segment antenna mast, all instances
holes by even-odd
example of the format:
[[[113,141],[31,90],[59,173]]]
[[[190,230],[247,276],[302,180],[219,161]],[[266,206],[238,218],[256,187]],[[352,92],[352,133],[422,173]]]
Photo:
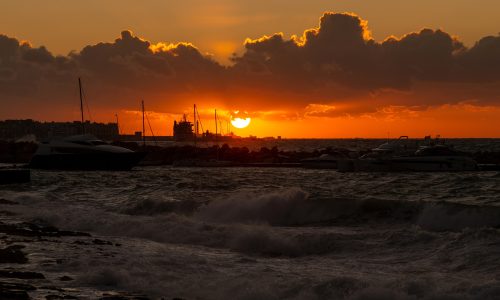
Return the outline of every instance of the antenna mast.
[[[79,76],[78,80],[79,84],[79,91],[80,101],[81,119],[81,126],[82,134],[85,134],[84,114],[83,107],[83,95],[81,79]]]

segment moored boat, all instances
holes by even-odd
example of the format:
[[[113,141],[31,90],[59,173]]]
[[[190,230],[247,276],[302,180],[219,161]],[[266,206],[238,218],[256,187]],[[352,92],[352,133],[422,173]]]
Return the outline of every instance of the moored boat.
[[[401,172],[408,171],[412,172],[423,171],[433,172],[446,171],[473,171],[478,170],[478,164],[474,159],[460,152],[445,144],[437,144],[433,142],[427,145],[418,147],[416,151],[410,153],[408,148],[398,148],[396,149],[388,147],[380,147],[376,148],[370,153],[357,159],[346,159],[338,161],[338,170],[342,172]],[[387,151],[381,151],[381,149],[387,149]]]
[[[147,153],[137,152],[121,147],[110,145],[103,141],[91,135],[83,135],[71,136],[66,138],[53,140],[46,142],[40,144],[29,165],[30,168],[41,169],[80,170],[129,170],[140,162]]]

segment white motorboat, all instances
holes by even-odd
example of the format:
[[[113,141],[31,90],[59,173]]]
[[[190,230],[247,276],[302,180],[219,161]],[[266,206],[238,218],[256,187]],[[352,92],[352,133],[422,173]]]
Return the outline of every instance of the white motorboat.
[[[418,171],[429,171],[433,172],[440,171],[473,171],[478,169],[477,161],[468,156],[459,152],[444,144],[437,144],[432,142],[427,145],[418,147],[416,151],[412,151],[409,147],[401,147],[401,143],[387,143],[372,150],[372,152],[365,155],[358,159],[338,160],[338,170],[342,172],[357,172],[355,171],[368,172],[372,171],[379,172]]]
[[[133,151],[125,148],[111,145],[91,135],[82,135],[72,136],[41,143],[29,164],[30,168],[41,169],[82,170],[129,170],[140,162],[146,153]]]

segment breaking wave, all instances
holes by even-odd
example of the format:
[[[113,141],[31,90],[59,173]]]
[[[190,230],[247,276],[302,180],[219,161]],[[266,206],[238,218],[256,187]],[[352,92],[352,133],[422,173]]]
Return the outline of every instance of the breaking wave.
[[[500,206],[463,204],[441,201],[437,202],[423,201],[388,200],[373,198],[359,199],[331,198],[313,199],[306,191],[296,188],[261,195],[237,194],[226,199],[213,201],[201,207],[196,215],[200,219],[211,222],[254,223],[263,223],[276,226],[309,226],[346,225],[365,223],[390,223],[399,222],[412,223],[427,230],[436,231],[457,231],[467,228],[500,227]]]
[[[182,202],[171,199],[131,201],[117,212],[90,208],[76,210],[72,207],[36,209],[30,210],[25,207],[17,207],[18,213],[29,214],[32,221],[78,231],[87,231],[103,235],[120,236],[146,239],[162,243],[197,245],[226,249],[249,254],[296,257],[310,255],[321,255],[332,253],[356,252],[365,249],[364,241],[371,233],[367,231],[360,233],[337,231],[333,229],[341,227],[345,229],[366,226],[382,230],[385,242],[401,248],[411,245],[432,243],[437,237],[431,232],[461,232],[468,229],[495,228],[500,226],[500,207],[467,205],[445,202],[405,201],[374,199],[316,199],[297,187],[270,193],[260,194],[239,192],[230,197],[209,202]],[[493,239],[497,240],[500,236],[496,231]]]

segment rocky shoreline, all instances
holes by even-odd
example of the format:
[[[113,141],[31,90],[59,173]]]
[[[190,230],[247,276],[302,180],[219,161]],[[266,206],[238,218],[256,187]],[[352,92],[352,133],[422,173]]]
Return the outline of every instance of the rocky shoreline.
[[[45,299],[49,300],[62,299],[133,299],[137,300],[150,299],[146,296],[133,294],[126,292],[105,291],[93,290],[86,287],[80,288],[76,285],[70,284],[76,280],[78,275],[70,274],[59,274],[52,272],[39,272],[39,265],[50,268],[50,266],[68,264],[68,258],[62,257],[54,257],[53,253],[49,253],[51,247],[46,246],[51,243],[53,247],[62,247],[62,244],[79,248],[86,247],[84,251],[107,251],[116,247],[123,247],[120,244],[97,238],[88,233],[62,230],[51,226],[47,226],[21,221],[16,218],[16,214],[2,208],[19,204],[5,199],[0,199],[0,299]],[[40,254],[40,250],[46,251]]]

